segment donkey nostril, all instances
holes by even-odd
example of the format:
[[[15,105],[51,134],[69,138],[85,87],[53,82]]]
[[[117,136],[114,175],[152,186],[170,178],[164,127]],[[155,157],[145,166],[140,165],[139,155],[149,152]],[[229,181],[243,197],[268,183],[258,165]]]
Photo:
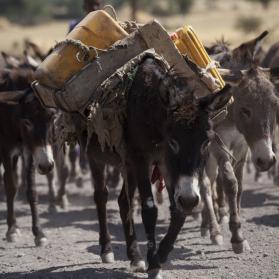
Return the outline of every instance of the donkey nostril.
[[[195,196],[190,198],[186,198],[180,197],[179,196],[178,201],[182,208],[187,210],[191,210],[196,207],[199,203],[199,196],[197,195]]]
[[[256,160],[256,164],[260,167],[264,165],[264,163],[262,159],[261,158],[257,158]]]
[[[51,163],[44,165],[45,164],[40,164],[38,165],[38,169],[43,173],[47,173],[51,171],[53,169],[54,165],[54,164],[52,161]]]

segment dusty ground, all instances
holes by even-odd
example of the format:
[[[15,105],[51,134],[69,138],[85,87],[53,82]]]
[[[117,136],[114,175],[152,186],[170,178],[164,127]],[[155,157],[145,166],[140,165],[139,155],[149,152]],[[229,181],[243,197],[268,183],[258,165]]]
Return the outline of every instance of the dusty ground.
[[[0,278],[10,279],[14,278],[39,279],[68,279],[147,278],[146,274],[136,275],[128,271],[129,263],[126,258],[124,242],[116,198],[116,192],[111,192],[109,204],[109,220],[116,260],[115,264],[102,265],[99,257],[98,236],[98,226],[96,218],[96,210],[92,200],[92,191],[89,177],[88,175],[84,189],[77,189],[73,184],[69,185],[70,212],[61,212],[51,215],[47,213],[47,203],[45,177],[38,177],[40,196],[40,214],[44,229],[49,239],[49,245],[44,248],[35,248],[30,228],[31,219],[28,205],[18,201],[16,205],[18,220],[22,235],[19,241],[13,244],[6,243],[5,238],[6,227],[5,220],[5,203],[0,201]],[[250,243],[252,251],[242,255],[234,255],[230,247],[228,231],[225,227],[225,247],[218,247],[211,245],[208,238],[202,239],[199,232],[199,224],[190,218],[186,223],[171,255],[169,263],[164,266],[164,279],[185,278],[197,279],[234,278],[279,278],[279,188],[275,186],[264,176],[262,183],[255,184],[251,176],[247,176],[245,180],[245,192],[243,198],[243,209],[242,213],[244,234]],[[161,206],[157,232],[158,240],[166,231],[168,222],[164,218],[167,214],[167,206]],[[144,233],[139,217],[137,217],[137,230],[142,250],[144,250]]]

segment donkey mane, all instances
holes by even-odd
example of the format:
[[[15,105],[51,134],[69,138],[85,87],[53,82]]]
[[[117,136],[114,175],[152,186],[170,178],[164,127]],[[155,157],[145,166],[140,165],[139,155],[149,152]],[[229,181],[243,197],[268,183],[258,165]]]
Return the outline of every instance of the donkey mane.
[[[173,120],[178,123],[181,124],[187,124],[187,126],[191,125],[196,119],[198,115],[198,107],[197,102],[193,99],[194,98],[189,96],[189,98],[185,98],[187,99],[183,100],[183,103],[179,105],[177,109],[173,112]]]
[[[189,125],[193,123],[196,119],[198,115],[198,104],[194,97],[194,88],[191,87],[193,86],[188,86],[189,92],[185,92],[185,95],[181,98],[182,99],[177,101],[177,107],[173,110],[172,111],[172,120],[177,123]],[[174,87],[176,83],[177,84],[181,83],[186,84],[190,82],[189,78],[185,77],[185,75],[186,74],[175,71],[172,66],[167,73],[167,77],[174,81]]]
[[[207,51],[208,51],[210,55],[219,54],[217,53],[225,52],[229,51],[230,45],[231,45],[229,41],[226,41],[224,37],[223,36],[220,40],[216,40],[215,43],[214,43],[208,47],[207,46]]]

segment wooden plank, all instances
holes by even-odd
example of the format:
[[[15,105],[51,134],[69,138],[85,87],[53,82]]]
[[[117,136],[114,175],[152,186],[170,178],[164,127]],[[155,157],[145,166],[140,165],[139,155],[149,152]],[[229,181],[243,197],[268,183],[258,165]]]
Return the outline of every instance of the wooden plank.
[[[114,73],[117,69],[121,67],[130,60],[141,53],[147,49],[147,46],[143,40],[138,32],[136,32],[125,39],[121,41],[114,45],[112,49],[111,49],[105,53],[100,54],[98,62],[96,60],[89,64],[81,71],[76,75],[68,82],[66,84],[64,90],[56,93],[63,96],[63,98],[67,100],[69,107],[75,108],[79,111],[84,108],[91,98],[94,92],[97,88],[103,81]],[[99,65],[101,65],[101,71]]]

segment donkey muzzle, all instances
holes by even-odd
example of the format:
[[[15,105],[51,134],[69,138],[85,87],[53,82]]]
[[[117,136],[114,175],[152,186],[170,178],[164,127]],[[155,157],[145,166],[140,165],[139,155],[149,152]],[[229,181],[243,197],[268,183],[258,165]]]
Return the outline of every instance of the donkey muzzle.
[[[201,200],[199,191],[198,182],[198,178],[195,176],[182,176],[178,179],[177,188],[175,191],[175,200],[177,208],[182,212],[187,213],[191,212],[192,210],[198,206]]]
[[[267,139],[262,139],[257,141],[253,144],[251,148],[252,156],[252,160],[256,168],[261,172],[269,170],[276,162],[276,158],[272,148],[272,142],[270,138],[265,138]]]
[[[47,146],[38,147],[36,148],[33,156],[34,160],[35,166],[40,174],[46,174],[53,170],[54,164],[54,162],[52,150],[50,145],[45,145]]]

